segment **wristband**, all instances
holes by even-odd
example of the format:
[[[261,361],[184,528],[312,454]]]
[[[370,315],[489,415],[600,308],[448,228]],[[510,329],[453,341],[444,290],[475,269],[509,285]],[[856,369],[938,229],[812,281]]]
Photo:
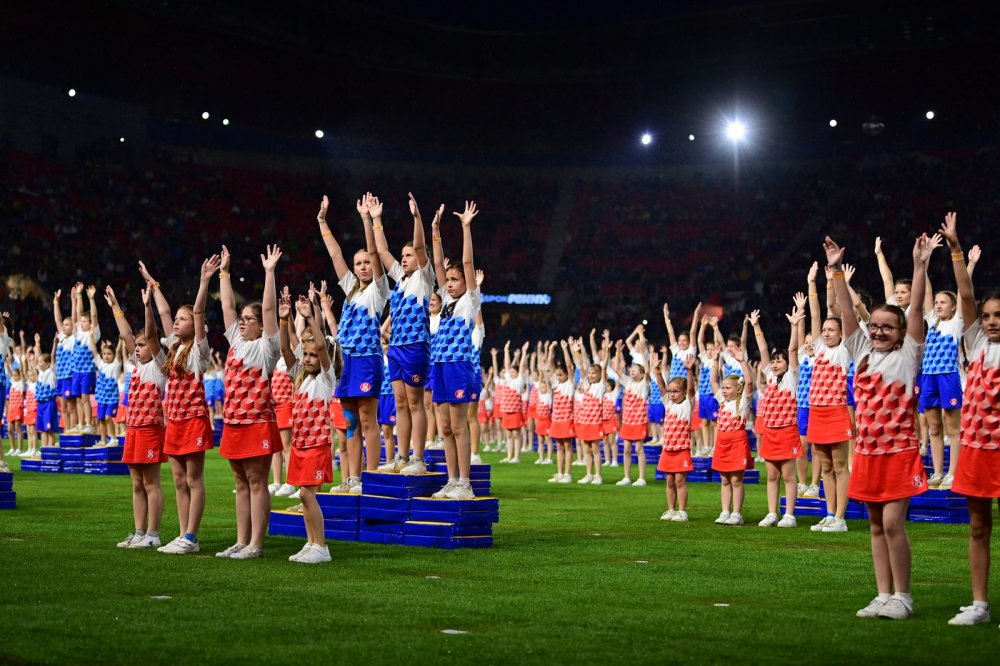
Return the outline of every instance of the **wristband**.
[[[113,316],[117,317],[119,316],[123,316],[123,311],[119,309],[117,309],[113,311]]]
[[[955,261],[959,261],[964,260],[964,253],[961,251],[951,252],[951,258]]]
[[[818,292],[809,292],[809,296],[812,297],[818,297]]]
[[[432,239],[433,242],[440,242],[441,240],[441,236],[433,236]]]
[[[764,338],[765,336],[762,332],[760,333],[755,333],[755,336],[760,338]]]
[[[841,270],[839,271],[835,271],[833,274],[833,278],[836,279],[844,279],[845,276],[843,271]]]
[[[324,230],[323,232],[322,230],[322,237],[330,237],[334,234],[328,230]]]
[[[279,324],[281,326],[287,327],[289,324],[289,322],[287,318],[284,318],[280,319]]]
[[[380,230],[383,228],[382,225],[373,225],[373,230]]]
[[[220,271],[219,276],[220,274],[220,279],[222,278],[229,279],[230,275],[229,272]]]

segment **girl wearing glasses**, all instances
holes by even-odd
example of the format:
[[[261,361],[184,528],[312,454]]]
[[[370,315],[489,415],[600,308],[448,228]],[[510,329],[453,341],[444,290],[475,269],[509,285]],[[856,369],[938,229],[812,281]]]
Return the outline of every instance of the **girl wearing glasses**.
[[[910,497],[926,491],[927,483],[920,455],[914,414],[917,398],[914,390],[919,369],[924,337],[923,317],[919,308],[911,308],[908,315],[898,306],[885,304],[873,309],[867,328],[869,335],[864,334],[855,316],[844,318],[845,347],[857,364],[856,387],[858,430],[853,470],[848,491],[850,497],[865,502],[869,514],[872,552],[878,595],[868,605],[857,612],[857,617],[870,618],[906,619],[913,615],[913,602],[910,594],[911,554],[905,523]],[[926,265],[935,245],[925,234],[914,242],[912,293],[915,302],[923,302]],[[844,250],[828,237],[823,241],[828,265],[832,270],[836,296],[840,303],[851,303],[851,298],[843,271]]]

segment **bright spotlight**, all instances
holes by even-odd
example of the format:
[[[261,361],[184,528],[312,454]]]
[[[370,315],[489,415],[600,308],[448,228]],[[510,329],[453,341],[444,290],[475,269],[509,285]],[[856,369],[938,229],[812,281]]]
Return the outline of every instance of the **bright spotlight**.
[[[210,117],[210,113],[206,111],[202,113],[201,116],[204,120],[208,120]]]
[[[934,111],[930,110],[926,112],[925,116],[927,120],[931,120],[935,118],[935,114]]]
[[[120,137],[119,141],[121,142],[119,143],[123,143],[127,140],[123,137]]]
[[[726,128],[726,135],[731,141],[736,142],[742,141],[746,136],[746,127],[740,120],[729,122]]]
[[[647,133],[643,133],[641,137],[641,141],[642,145],[646,146],[650,145],[653,139],[651,134]]]
[[[831,128],[835,128],[837,125],[838,124],[836,119],[832,119],[829,121],[829,125]]]
[[[690,141],[694,141],[695,139],[695,135],[693,134],[689,134],[688,139]]]
[[[321,140],[324,136],[324,132],[321,130],[317,129],[315,132],[315,137]]]
[[[71,87],[68,91],[68,96],[71,97],[75,97],[76,95],[76,90],[72,88]]]
[[[227,126],[231,123],[230,122],[228,118],[224,118],[221,123],[225,126]]]

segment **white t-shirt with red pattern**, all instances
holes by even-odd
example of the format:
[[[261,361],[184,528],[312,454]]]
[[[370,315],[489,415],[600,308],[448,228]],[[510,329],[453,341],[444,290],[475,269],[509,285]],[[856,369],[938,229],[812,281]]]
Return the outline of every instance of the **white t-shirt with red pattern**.
[[[733,432],[747,429],[746,425],[752,406],[750,397],[742,394],[735,400],[726,400],[720,390],[716,392],[715,397],[719,405],[719,414],[716,428],[720,432]]]
[[[165,409],[168,420],[174,421],[206,416],[208,412],[202,375],[206,372],[210,364],[211,352],[207,338],[194,343],[188,355],[184,374],[181,376],[179,368],[174,368],[169,371],[165,400]],[[177,335],[172,334],[166,338],[166,348],[172,348],[178,341]]]
[[[621,386],[620,383],[614,387],[611,391],[606,390],[602,403],[602,421],[607,421],[614,418],[615,414],[615,409],[618,397],[621,391]]]
[[[692,406],[690,401],[686,396],[679,404],[668,400],[663,401],[665,412],[663,426],[663,450],[673,452],[689,450],[691,445],[691,428]]]
[[[523,407],[521,395],[525,386],[525,379],[519,375],[512,379],[508,378],[499,379],[495,381],[496,394],[496,398],[499,402],[499,408],[502,413],[514,413],[521,412]]]
[[[163,397],[167,384],[167,379],[162,370],[162,366],[165,362],[165,354],[161,349],[154,359],[141,364],[134,353],[128,361],[133,364],[128,391],[129,404],[126,424],[128,428],[164,424],[164,406]]]
[[[847,381],[848,372],[851,361],[850,353],[843,342],[835,347],[828,347],[821,338],[814,340],[814,356],[813,371],[809,394],[809,406],[825,406],[846,405]]]
[[[294,395],[292,414],[293,433],[292,438],[292,447],[300,449],[304,449],[331,445],[332,439],[330,406],[337,380],[332,364],[326,372],[321,371],[314,375],[306,375]],[[297,376],[301,366],[297,362],[288,372],[288,376]]]
[[[601,382],[591,384],[585,377],[578,386],[574,401],[574,416],[575,422],[583,424],[598,424],[602,422],[601,415],[601,406],[606,386]]]
[[[963,398],[961,421],[961,445],[986,450],[1000,449],[1000,344],[990,342],[982,327],[981,323],[977,318],[964,333],[964,339],[970,362]]]
[[[875,351],[868,336],[859,328],[844,343],[859,369],[865,364],[863,371],[856,372],[854,383],[857,428],[856,453],[867,455],[884,455],[918,448],[919,444],[916,430],[915,409],[918,399],[914,389],[924,347],[908,335],[904,337],[902,347],[888,352]]]
[[[240,333],[238,322],[234,322],[224,334],[231,346],[225,364],[224,382],[225,386],[224,419],[225,424],[242,425],[275,421],[274,406],[270,379],[280,356],[279,336],[268,337],[264,335],[254,340],[245,340]]]
[[[554,377],[551,381],[552,387],[552,422],[567,422],[573,420],[574,414],[575,387],[572,379],[568,379],[564,382],[558,383]]]
[[[621,385],[623,391],[622,400],[622,425],[643,425],[648,423],[648,410],[650,390],[649,380],[645,377],[640,380],[636,380],[629,376],[622,376]]]
[[[271,381],[271,389],[273,398],[276,405],[293,404],[295,392],[294,382],[288,371],[287,365],[283,357],[278,359]]]
[[[537,395],[536,410],[536,417],[541,420],[547,420],[551,418],[552,413],[553,395],[551,392],[543,393],[539,392]]]
[[[762,371],[767,382],[763,394],[759,397],[757,414],[758,424],[768,428],[780,428],[797,425],[797,412],[798,408],[796,396],[799,372],[797,368],[789,367],[779,381],[769,364]]]

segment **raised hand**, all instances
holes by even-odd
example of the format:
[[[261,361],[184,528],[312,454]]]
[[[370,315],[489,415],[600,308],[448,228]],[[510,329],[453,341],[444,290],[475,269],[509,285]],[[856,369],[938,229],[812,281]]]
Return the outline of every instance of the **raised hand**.
[[[87,292],[88,299],[92,299],[95,297],[97,290],[96,286],[90,284],[86,289],[86,294]]]
[[[483,270],[477,269],[475,273],[475,279],[477,288],[481,287],[482,284],[485,278],[485,274]]]
[[[283,288],[278,298],[278,316],[282,319],[287,319],[291,313],[291,295],[287,285],[283,287]]]
[[[266,248],[266,255],[264,254],[260,255],[263,266],[266,272],[273,272],[277,263],[281,256],[281,251],[278,245],[268,245]]]
[[[668,304],[664,301],[663,308],[663,314],[665,319],[669,319],[669,309]]]
[[[107,285],[105,291],[105,299],[109,306],[112,310],[119,309],[115,293],[110,285]]]
[[[54,292],[53,299],[57,301],[60,299],[61,295],[61,289],[58,289]]]
[[[151,283],[147,283],[147,287],[141,290],[141,296],[143,304],[148,307],[150,304],[150,299],[152,292],[152,287]]]
[[[807,298],[803,292],[798,292],[793,296],[793,301],[796,309],[802,310],[804,312],[805,307],[807,302]]]
[[[324,195],[322,198],[319,210],[317,214],[317,221],[320,223],[325,223],[328,211],[329,205],[329,199],[327,195]],[[359,207],[360,205],[360,199],[359,201]]]
[[[882,242],[880,237],[876,237],[875,240],[874,247],[874,251],[876,255],[880,254],[882,252],[881,248],[881,244]]]
[[[827,265],[832,268],[839,269],[842,265],[845,249],[840,246],[827,235],[823,242],[823,247],[827,260]]]
[[[313,314],[313,308],[311,303],[304,295],[300,295],[295,305],[298,314],[307,319],[312,318]]]
[[[942,246],[942,242],[943,238],[940,233],[936,233],[928,239],[931,247],[931,251],[937,248]]]
[[[926,234],[921,234],[915,241],[913,249],[913,257],[915,265],[926,265],[935,247],[933,238],[928,238]]]
[[[141,277],[148,283],[152,283],[157,281],[153,278],[150,274],[144,262],[140,260],[138,263],[139,270]]]
[[[968,263],[969,267],[975,266],[981,258],[982,251],[980,245],[975,245],[968,251]]]
[[[701,314],[702,304],[700,301],[696,306],[693,315],[693,322],[697,322],[700,318]]]
[[[441,204],[436,211],[434,216],[432,220],[432,229],[439,229],[440,222],[443,217],[445,210],[445,205]]]
[[[417,219],[421,219],[421,215],[416,201],[412,193],[408,193],[408,203],[410,211],[412,216]]]
[[[807,279],[808,283],[814,283],[816,279],[818,272],[818,262],[813,262],[808,272]]]
[[[796,306],[791,313],[785,315],[790,324],[796,325],[805,318],[805,314],[804,310]]]
[[[453,214],[460,219],[463,227],[469,226],[474,218],[479,213],[476,203],[473,201],[465,201],[465,209],[462,213],[454,212]]]
[[[843,267],[845,275],[845,280],[849,285],[854,274],[856,269],[853,265],[844,263]]]
[[[370,193],[365,193],[356,201],[356,211],[364,218],[370,217],[370,212],[368,200]],[[321,213],[325,219],[325,208],[321,207]],[[324,196],[324,203],[327,203],[327,197]]]
[[[504,350],[505,352],[509,352],[510,346],[510,342],[511,341],[507,340],[504,345]]]
[[[230,267],[231,255],[226,245],[222,245],[220,255],[220,272],[228,272]]]
[[[742,363],[745,359],[745,355],[743,349],[738,347],[733,351],[732,356],[735,360]]]
[[[218,271],[221,265],[221,257],[217,254],[213,254],[213,255],[205,259],[201,268],[201,279],[204,281],[209,281],[216,271]]]
[[[954,212],[948,212],[945,216],[944,221],[938,231],[938,235],[942,236],[947,242],[950,247],[958,247],[959,243],[957,235],[957,214]]]
[[[320,287],[318,293],[322,303],[324,301],[327,295],[327,280],[320,280]]]
[[[695,355],[689,355],[683,359],[683,364],[686,369],[691,370],[693,369],[696,361]]]
[[[367,203],[369,212],[372,218],[376,219],[381,218],[383,211],[383,205],[377,196],[371,195],[370,196]]]
[[[748,319],[750,325],[755,327],[758,326],[760,318],[760,310],[758,309],[753,311],[749,314]]]

